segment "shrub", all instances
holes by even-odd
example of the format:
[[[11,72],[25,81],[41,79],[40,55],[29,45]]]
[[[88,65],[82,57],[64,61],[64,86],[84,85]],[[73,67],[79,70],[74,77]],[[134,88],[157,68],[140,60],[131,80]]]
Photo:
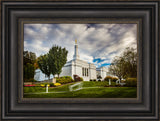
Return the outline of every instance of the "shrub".
[[[89,80],[92,81],[92,79]]]
[[[72,75],[74,76],[74,79],[77,83],[77,81],[81,81],[83,80],[79,78],[82,78],[77,75]]]
[[[48,88],[52,83],[42,83],[40,84],[36,84],[36,86],[46,87],[48,84]]]
[[[72,82],[74,82],[74,80],[69,76],[63,76],[65,77],[56,78],[56,82],[59,83],[64,84]]]
[[[41,86],[41,83],[36,83],[35,86]]]
[[[112,77],[110,76],[106,76],[104,79],[104,81],[109,81],[109,79],[112,80]]]
[[[84,78],[80,77],[80,81],[83,81],[83,79]]]
[[[104,79],[104,81],[109,81],[109,79],[114,82],[115,82],[119,79],[116,77],[106,76]]]
[[[41,84],[41,87],[45,87],[45,84]]]
[[[56,81],[58,83],[64,84],[68,82],[64,79],[62,78],[57,78]]]
[[[70,76],[65,76],[62,78],[66,78],[72,80],[72,77]]]
[[[100,79],[97,81],[102,81]]]
[[[31,85],[23,85],[26,87],[33,87],[37,85],[33,84]]]
[[[112,81],[115,82],[119,79],[116,77],[112,77]]]
[[[114,85],[117,87],[123,87],[119,84]]]
[[[96,79],[93,79],[93,81],[96,81]]]
[[[60,86],[62,84],[58,83],[53,84],[56,86]]]
[[[24,82],[36,82],[38,81],[33,78],[29,78],[31,79],[24,79]]]
[[[125,86],[132,87],[136,87],[137,85],[137,78],[127,78],[125,82],[126,83]]]
[[[125,79],[123,79],[122,78],[121,83],[125,83]]]
[[[53,82],[52,84],[51,82],[50,87],[54,87],[55,86]]]

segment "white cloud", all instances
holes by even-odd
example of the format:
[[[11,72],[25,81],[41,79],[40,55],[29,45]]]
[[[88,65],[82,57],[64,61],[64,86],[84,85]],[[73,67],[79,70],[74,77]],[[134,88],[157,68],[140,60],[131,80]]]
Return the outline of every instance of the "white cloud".
[[[80,57],[81,59],[86,61],[90,63],[93,63],[93,57],[85,54],[83,53],[81,53]]]
[[[84,60],[88,62],[93,62],[94,57],[95,58],[100,58],[103,60],[107,60],[100,63],[94,63],[98,66],[105,63],[110,63],[113,59],[114,57],[119,55],[123,52],[126,47],[136,47],[136,39],[137,41],[136,35],[136,31],[137,27],[136,24],[95,24],[91,25],[87,24],[25,24],[24,29],[24,49],[27,50],[35,52],[37,56],[39,56],[48,52],[49,48],[56,44],[57,45],[64,47],[68,50],[68,55],[67,59],[68,61],[72,59],[73,58],[74,50],[74,43],[75,39],[77,39],[79,48],[80,59]]]

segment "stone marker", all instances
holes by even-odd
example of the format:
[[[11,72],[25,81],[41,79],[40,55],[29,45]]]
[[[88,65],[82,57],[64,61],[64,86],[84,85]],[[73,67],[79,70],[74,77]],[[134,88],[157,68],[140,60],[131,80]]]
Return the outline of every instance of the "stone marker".
[[[109,85],[111,85],[111,80],[109,78]]]
[[[52,82],[55,84],[56,82],[56,77],[55,79],[54,77]]]
[[[46,86],[46,93],[48,93],[48,83]]]

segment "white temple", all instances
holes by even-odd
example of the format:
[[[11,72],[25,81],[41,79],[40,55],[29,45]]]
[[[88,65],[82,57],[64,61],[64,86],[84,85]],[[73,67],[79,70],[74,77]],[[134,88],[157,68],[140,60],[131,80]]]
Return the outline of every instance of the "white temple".
[[[78,75],[78,76],[83,78],[83,80],[88,81],[91,79],[95,79],[97,78],[96,71],[96,67],[95,65],[79,59],[80,58],[78,52],[78,47],[77,40],[75,40],[75,48],[73,58],[73,60],[67,62],[62,69],[62,71],[60,75],[61,76],[71,76],[73,79],[73,75]]]
[[[67,62],[62,69],[62,71],[60,75],[60,77],[65,76],[71,76],[73,78],[74,75],[78,75],[78,76],[83,78],[84,81],[89,81],[91,79],[97,79],[97,75],[100,75],[102,78],[102,80],[106,77],[107,73],[107,69],[106,67],[96,68],[96,67],[93,63],[89,63],[83,60],[80,60],[80,57],[78,51],[78,47],[77,40],[75,40],[75,45],[73,58],[72,60]],[[48,79],[43,75],[42,74],[40,70],[38,70],[40,69],[36,70],[35,79],[39,81],[46,80]],[[53,78],[53,75],[51,75],[51,78]]]

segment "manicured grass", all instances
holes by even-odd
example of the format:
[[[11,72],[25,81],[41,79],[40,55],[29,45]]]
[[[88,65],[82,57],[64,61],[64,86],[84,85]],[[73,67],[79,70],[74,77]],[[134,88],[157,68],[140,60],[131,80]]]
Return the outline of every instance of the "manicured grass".
[[[83,82],[83,87],[96,87],[96,86],[100,87],[109,86],[109,82],[107,81],[101,81],[103,82],[99,81],[87,81]],[[115,86],[116,84],[117,83],[113,82],[112,81],[111,86]]]
[[[135,87],[105,87],[103,86],[108,86],[108,82],[83,82],[83,89],[76,91],[69,92],[69,86],[70,84],[63,85],[59,87],[49,88],[49,92],[56,92],[54,93],[42,93],[40,92],[44,92],[47,90],[43,87],[24,87],[24,98],[136,98],[137,96],[137,88]],[[115,85],[115,83],[112,83],[112,85]],[[31,93],[35,93],[35,94],[33,94]],[[38,94],[36,94],[36,93],[40,93]],[[91,88],[86,88],[89,87]],[[63,92],[64,91],[66,92]]]

